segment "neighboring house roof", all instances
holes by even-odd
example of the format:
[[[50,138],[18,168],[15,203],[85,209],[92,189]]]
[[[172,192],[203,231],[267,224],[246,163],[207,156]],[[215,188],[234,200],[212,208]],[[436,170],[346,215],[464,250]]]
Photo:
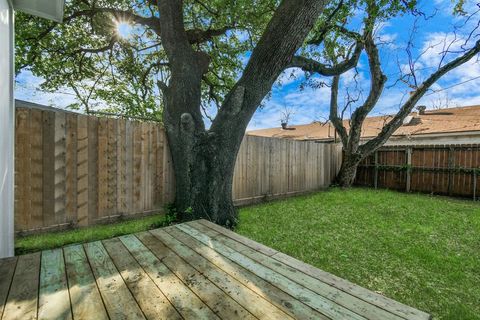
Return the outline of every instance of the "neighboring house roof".
[[[480,133],[480,105],[473,106],[432,110],[428,110],[423,114],[413,113],[405,119],[404,124],[392,136],[409,136],[423,134],[457,133],[477,131]],[[303,125],[292,125],[285,129],[280,128],[282,127],[248,131],[246,135],[269,137],[285,138],[299,140],[332,140],[336,134],[332,124],[326,123],[314,122],[314,123]],[[383,126],[391,120],[393,116],[390,115],[386,116],[381,116],[369,117],[365,119],[362,129],[362,139],[368,139],[374,137],[380,132]],[[349,120],[344,120],[344,124],[347,129],[349,128]]]

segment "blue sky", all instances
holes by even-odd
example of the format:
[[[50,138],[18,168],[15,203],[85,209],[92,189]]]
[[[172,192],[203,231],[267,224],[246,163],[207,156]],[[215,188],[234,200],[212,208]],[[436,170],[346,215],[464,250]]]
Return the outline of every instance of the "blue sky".
[[[248,130],[279,126],[283,111],[287,108],[291,113],[290,124],[302,124],[327,120],[330,92],[328,88],[315,89],[308,87],[301,89],[301,85],[305,80],[302,71],[291,68],[281,75],[271,94],[255,114],[249,125]],[[380,51],[383,69],[389,80],[387,87],[372,115],[392,114],[397,111],[409,90],[405,85],[400,84],[390,87],[400,76],[399,65],[402,69],[407,62],[405,51],[406,44],[410,37],[414,23],[414,18],[409,16],[394,19],[380,26],[377,31],[377,40],[382,42]],[[423,55],[416,62],[419,80],[423,79],[437,68],[445,41],[449,43],[453,36],[454,25],[462,24],[462,19],[452,17],[452,0],[436,0],[432,1],[420,1],[423,11],[431,14],[436,12],[435,16],[429,20],[418,19],[412,56],[417,57],[423,51]],[[450,73],[433,86],[433,90],[420,102],[430,108],[462,106],[480,104],[480,63],[474,58],[472,61]],[[27,71],[17,75],[16,98],[59,107],[63,107],[75,101],[74,95],[67,89],[54,93],[45,93],[38,89],[43,80]],[[367,59],[363,55],[360,61],[358,78],[364,97],[368,91],[369,77]],[[342,76],[343,88],[352,87],[353,71]],[[468,10],[479,9],[477,1],[466,1]],[[471,30],[474,24],[478,23],[478,15],[473,20],[468,22],[463,30]],[[465,38],[465,34],[457,32],[457,39]],[[460,47],[460,40],[453,45],[454,49]],[[456,55],[448,55],[445,61],[451,60]],[[121,32],[129,32],[123,26]],[[340,106],[342,103],[342,93],[340,93]]]

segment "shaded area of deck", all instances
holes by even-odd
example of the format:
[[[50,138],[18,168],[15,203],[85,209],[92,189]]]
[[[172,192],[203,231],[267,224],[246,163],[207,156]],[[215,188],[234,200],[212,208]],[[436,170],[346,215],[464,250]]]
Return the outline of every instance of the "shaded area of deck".
[[[1,320],[12,319],[291,319],[429,319],[429,315],[358,286],[204,220],[174,226],[126,236],[6,259],[0,260],[0,316]]]

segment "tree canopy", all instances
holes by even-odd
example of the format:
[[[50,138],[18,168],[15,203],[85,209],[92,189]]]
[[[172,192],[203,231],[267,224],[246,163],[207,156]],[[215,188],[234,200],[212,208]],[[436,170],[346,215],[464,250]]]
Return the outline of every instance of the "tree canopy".
[[[33,74],[44,79],[42,89],[54,92],[60,88],[66,87],[74,91],[78,101],[70,107],[86,110],[97,108],[126,115],[153,116],[162,119],[162,93],[156,84],[168,82],[170,77],[169,62],[161,41],[158,6],[156,1],[146,0],[99,1],[89,0],[71,0],[66,2],[64,23],[57,23],[35,18],[19,13],[16,18],[16,70],[30,69]],[[184,22],[191,45],[197,50],[206,53],[210,59],[209,70],[202,78],[202,108],[205,116],[213,117],[226,95],[238,79],[254,47],[279,4],[279,0],[184,0],[183,5]],[[336,55],[340,58],[348,56],[351,49],[348,35],[342,33],[346,24],[359,15],[370,0],[331,0],[328,4],[307,39],[301,53],[301,57],[314,58]],[[397,0],[393,1],[376,0],[379,4],[378,19],[383,19],[415,9],[416,1]],[[295,58],[291,66],[301,66],[309,61]],[[334,70],[329,71],[326,65],[316,65],[325,68],[325,75],[330,75]],[[357,56],[361,49],[360,45],[357,51]]]

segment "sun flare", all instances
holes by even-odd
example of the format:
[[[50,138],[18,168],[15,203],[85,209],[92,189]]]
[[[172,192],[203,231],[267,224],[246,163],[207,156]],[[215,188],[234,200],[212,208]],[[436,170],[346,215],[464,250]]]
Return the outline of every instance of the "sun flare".
[[[128,38],[131,34],[132,28],[131,24],[126,21],[117,21],[115,22],[116,26],[116,31],[119,36],[123,38]]]

